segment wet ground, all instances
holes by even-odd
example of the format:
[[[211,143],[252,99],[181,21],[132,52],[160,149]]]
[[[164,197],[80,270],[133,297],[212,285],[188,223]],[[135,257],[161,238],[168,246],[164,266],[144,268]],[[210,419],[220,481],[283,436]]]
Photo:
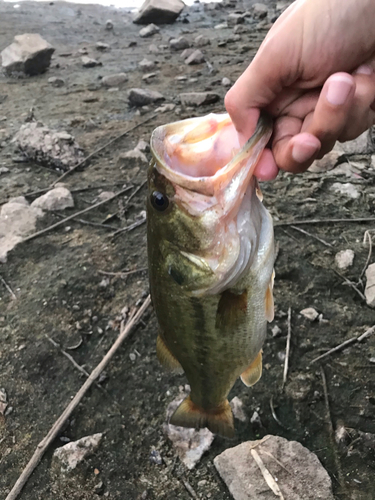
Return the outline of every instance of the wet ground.
[[[46,337],[57,341],[88,373],[97,365],[117,337],[121,313],[148,294],[145,224],[113,237],[114,231],[138,221],[145,204],[145,165],[129,162],[120,167],[116,162],[119,154],[134,148],[140,138],[147,140],[155,126],[183,117],[223,110],[223,102],[193,110],[180,108],[176,99],[180,92],[212,90],[225,97],[221,79],[226,76],[233,81],[244,69],[267,31],[253,22],[252,31],[221,47],[217,43],[234,35],[231,29],[212,29],[236,9],[247,10],[240,1],[214,10],[198,5],[173,26],[166,26],[151,39],[141,39],[128,13],[100,7],[56,3],[46,4],[22,3],[18,10],[8,3],[0,3],[0,49],[8,45],[17,33],[38,32],[57,48],[52,65],[47,74],[22,80],[0,76],[0,166],[11,169],[0,177],[0,202],[48,187],[61,174],[31,163],[19,163],[10,140],[33,109],[35,117],[49,126],[70,131],[88,154],[152,115],[155,105],[139,113],[128,107],[126,89],[140,86],[142,73],[136,66],[145,57],[158,62],[159,75],[146,87],[159,91],[178,108],[156,116],[98,154],[84,170],[74,172],[63,180],[74,196],[75,208],[63,212],[67,216],[94,203],[101,191],[116,191],[129,184],[130,192],[88,213],[84,220],[114,227],[96,227],[74,220],[12,250],[6,264],[0,264],[0,275],[17,296],[15,301],[2,281],[0,288],[0,387],[5,389],[10,403],[5,417],[0,416],[0,496],[6,496],[38,444],[86,379]],[[91,499],[101,495],[111,499],[191,499],[182,481],[187,480],[201,499],[230,500],[230,494],[213,467],[213,458],[225,448],[272,433],[298,441],[315,452],[330,474],[337,499],[373,500],[375,465],[375,363],[375,336],[311,365],[313,358],[351,337],[364,332],[374,324],[374,313],[345,278],[363,292],[362,273],[370,250],[363,243],[365,230],[375,230],[375,221],[330,223],[330,219],[375,218],[375,173],[370,154],[350,159],[355,172],[349,178],[332,170],[326,174],[282,175],[274,182],[263,184],[264,202],[275,218],[278,249],[275,288],[276,315],[264,347],[264,375],[252,390],[237,382],[231,394],[242,399],[248,418],[246,423],[237,422],[237,437],[231,441],[218,437],[196,468],[189,472],[181,465],[162,430],[167,405],[185,385],[185,377],[164,374],[155,356],[156,320],[151,308],[108,366],[101,384],[105,391],[95,386],[89,391],[28,482],[20,498],[31,500]],[[51,466],[53,450],[68,439],[73,440],[99,432],[106,434],[96,453],[69,475],[59,474]],[[211,65],[185,66],[178,53],[166,48],[150,55],[149,44],[167,45],[170,37],[183,33],[192,41],[199,33],[209,36],[213,43],[203,49]],[[130,76],[125,88],[111,93],[100,86],[100,77],[122,71]],[[354,266],[338,275],[335,266],[335,253],[348,247],[355,252]],[[291,347],[288,379],[283,392],[282,385],[289,307],[291,311]],[[331,191],[332,184],[351,182],[361,195],[355,200]],[[83,69],[78,50],[84,48],[104,65],[95,68]],[[282,221],[319,219],[319,223],[296,226],[308,232],[304,234]],[[323,316],[312,322],[298,313],[306,307],[313,307]],[[50,76],[63,77],[66,85],[56,89],[47,83]],[[62,219],[51,213],[38,224],[40,229]],[[94,48],[97,41],[108,43],[112,50],[101,54]],[[160,466],[149,460],[153,449],[159,452],[164,462]],[[249,422],[254,410],[259,413],[261,424]],[[105,20],[113,19],[114,31],[105,31]],[[190,80],[177,83],[173,77],[186,74]],[[274,337],[271,330],[276,324],[282,331]],[[326,380],[327,411],[323,374]]]

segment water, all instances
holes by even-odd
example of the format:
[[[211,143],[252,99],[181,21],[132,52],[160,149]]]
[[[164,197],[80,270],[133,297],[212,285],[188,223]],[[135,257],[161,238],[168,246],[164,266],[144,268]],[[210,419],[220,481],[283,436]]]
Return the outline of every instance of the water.
[[[72,3],[87,4],[99,4],[105,6],[110,6],[118,8],[125,8],[133,10],[139,9],[143,5],[143,0],[68,0]],[[3,0],[7,2],[15,3],[14,8],[20,8],[20,3],[24,0]],[[215,2],[219,2],[222,0],[199,0],[203,3]],[[184,0],[185,5],[192,5],[195,0]],[[37,1],[46,1],[50,2],[52,0],[34,0]]]

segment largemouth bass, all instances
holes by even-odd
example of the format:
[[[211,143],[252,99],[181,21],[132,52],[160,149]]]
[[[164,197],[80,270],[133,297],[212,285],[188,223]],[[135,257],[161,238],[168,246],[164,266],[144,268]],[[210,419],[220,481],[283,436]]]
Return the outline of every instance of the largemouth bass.
[[[170,424],[187,427],[207,427],[213,432],[229,437],[234,435],[233,416],[227,396],[239,375],[248,387],[254,384],[260,379],[262,368],[262,345],[265,338],[267,321],[273,320],[273,276],[274,254],[273,226],[271,216],[262,204],[260,191],[253,173],[258,160],[272,133],[272,123],[266,115],[261,115],[255,132],[243,148],[228,114],[211,114],[203,117],[185,120],[159,127],[153,133],[151,139],[152,159],[148,174],[149,195],[147,206],[149,275],[152,301],[160,328],[157,340],[157,356],[161,363],[170,369],[185,373],[192,391],[172,415]]]

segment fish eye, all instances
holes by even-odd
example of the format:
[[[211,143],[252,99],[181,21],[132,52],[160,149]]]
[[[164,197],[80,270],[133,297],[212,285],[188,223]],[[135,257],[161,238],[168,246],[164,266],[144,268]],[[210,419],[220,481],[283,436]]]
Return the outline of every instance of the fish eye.
[[[169,204],[169,200],[167,196],[157,191],[154,191],[151,196],[151,202],[154,208],[160,212],[164,211],[168,208]]]

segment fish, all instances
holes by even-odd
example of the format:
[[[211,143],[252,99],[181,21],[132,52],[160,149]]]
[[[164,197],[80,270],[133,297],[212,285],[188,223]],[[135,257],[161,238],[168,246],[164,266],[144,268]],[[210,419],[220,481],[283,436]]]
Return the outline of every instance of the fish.
[[[147,243],[150,292],[159,327],[156,348],[157,357],[165,368],[178,373],[185,373],[191,388],[190,393],[182,402],[170,419],[170,423],[177,426],[196,428],[208,428],[211,432],[230,438],[235,435],[234,420],[227,396],[239,376],[247,387],[254,385],[262,375],[262,347],[266,335],[267,321],[272,321],[274,312],[273,291],[275,250],[272,217],[262,202],[262,196],[254,171],[258,161],[272,134],[272,119],[262,112],[252,137],[242,146],[229,114],[211,114],[201,117],[196,117],[160,126],[153,131],[150,142],[152,157],[148,172],[147,223]]]

